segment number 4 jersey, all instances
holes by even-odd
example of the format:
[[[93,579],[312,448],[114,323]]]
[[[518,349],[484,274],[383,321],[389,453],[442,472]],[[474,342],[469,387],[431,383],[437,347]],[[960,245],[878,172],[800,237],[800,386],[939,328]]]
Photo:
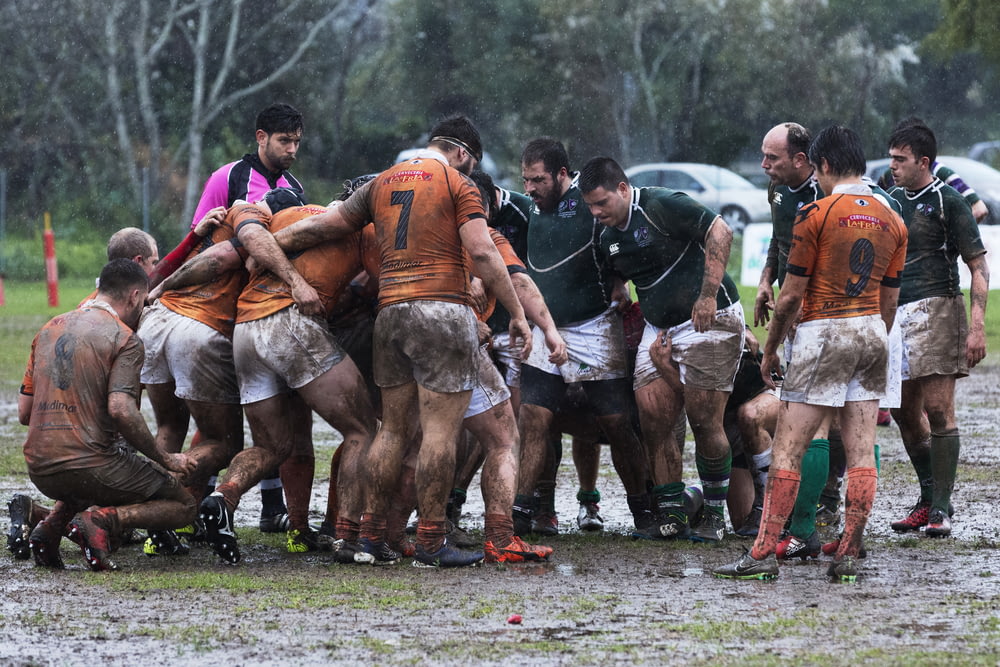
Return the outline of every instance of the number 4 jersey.
[[[865,185],[849,185],[836,187],[833,194],[801,209],[794,225],[787,267],[788,274],[810,278],[803,301],[801,321],[820,319],[879,315],[880,286],[899,288],[906,254],[907,232],[901,218]]]

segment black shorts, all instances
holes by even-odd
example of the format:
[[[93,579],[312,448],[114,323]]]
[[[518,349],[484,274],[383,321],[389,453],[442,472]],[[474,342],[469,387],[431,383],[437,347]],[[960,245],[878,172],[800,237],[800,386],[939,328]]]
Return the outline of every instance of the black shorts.
[[[556,412],[565,405],[564,399],[568,386],[561,376],[550,374],[526,364],[522,366],[521,385],[521,403],[535,405]],[[632,393],[631,378],[584,381],[579,384],[586,395],[588,403],[595,416],[603,416],[629,413]]]

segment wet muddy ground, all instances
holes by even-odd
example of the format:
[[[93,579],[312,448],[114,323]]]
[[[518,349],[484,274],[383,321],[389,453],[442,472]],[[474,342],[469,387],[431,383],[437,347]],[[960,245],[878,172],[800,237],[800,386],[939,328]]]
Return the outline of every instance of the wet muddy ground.
[[[0,554],[0,664],[27,665],[148,662],[201,665],[306,664],[660,664],[669,660],[689,664],[997,664],[1000,657],[1000,487],[997,483],[1000,466],[1000,367],[986,367],[959,383],[959,421],[963,438],[953,538],[939,540],[891,533],[889,522],[904,515],[917,496],[915,480],[894,426],[879,429],[884,472],[866,538],[869,554],[856,584],[831,584],[826,577],[827,559],[783,565],[778,581],[734,582],[712,578],[711,568],[736,558],[749,543],[729,535],[720,545],[637,542],[624,536],[632,523],[606,453],[600,485],[608,531],[596,537],[575,532],[575,476],[567,457],[561,469],[557,499],[563,535],[547,540],[556,550],[551,563],[441,571],[412,568],[408,562],[383,568],[335,565],[325,554],[286,555],[279,536],[262,536],[255,528],[259,494],[250,492],[236,516],[245,560],[237,566],[222,565],[208,548],[195,547],[186,557],[147,558],[139,545],[122,547],[115,573],[89,573],[74,545],[64,541],[65,572],[50,572]],[[8,396],[0,409],[0,495],[23,490],[40,499],[17,464],[20,430]],[[326,499],[324,468],[337,436],[319,425],[315,430],[320,452],[313,507],[317,524]],[[465,507],[465,525],[481,529],[482,502],[475,484]],[[689,482],[695,478],[690,445],[685,463]],[[522,616],[521,624],[507,623],[513,613]]]

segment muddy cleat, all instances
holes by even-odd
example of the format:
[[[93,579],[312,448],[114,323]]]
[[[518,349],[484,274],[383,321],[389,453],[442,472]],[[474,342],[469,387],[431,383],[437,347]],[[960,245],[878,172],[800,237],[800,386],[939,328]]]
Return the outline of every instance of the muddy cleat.
[[[814,531],[806,540],[790,535],[781,540],[776,547],[776,558],[790,560],[796,558],[803,560],[811,558],[817,558],[821,552],[822,548],[817,531]]]
[[[880,408],[877,414],[876,425],[886,427],[892,425],[892,419],[891,414],[889,409]]]
[[[466,551],[450,546],[446,539],[441,548],[429,554],[420,543],[416,543],[413,565],[417,567],[432,567],[449,568],[475,566],[484,560],[484,553],[479,551]]]
[[[181,541],[175,531],[167,530],[149,530],[148,537],[143,546],[143,552],[148,556],[164,556],[187,555],[191,549]]]
[[[331,545],[331,549],[335,561],[342,564],[374,564],[375,560],[374,556],[368,553],[356,542],[349,542],[343,539],[336,539]]]
[[[15,560],[25,560],[32,556],[29,541],[32,528],[30,524],[32,501],[26,494],[15,494],[8,503],[8,508],[10,519],[10,526],[7,538],[7,547]]]
[[[716,512],[712,511],[706,511],[703,515],[702,519],[698,525],[690,530],[690,540],[697,542],[718,542],[722,540],[725,532],[725,522],[723,516]]]
[[[44,520],[37,524],[30,534],[29,539],[29,545],[31,553],[37,566],[47,567],[61,570],[64,566],[59,549],[62,536]]]
[[[531,522],[531,532],[538,535],[549,536],[555,536],[559,534],[559,530],[558,517],[556,512],[548,510],[539,510],[534,515]]]
[[[287,513],[280,513],[268,516],[261,516],[259,520],[259,531],[265,533],[287,533],[291,528],[288,515]]]
[[[585,502],[580,504],[580,508],[577,518],[577,523],[579,530],[587,532],[598,532],[603,530],[604,526],[604,521],[599,512],[600,510],[598,503],[594,502]]]
[[[232,514],[221,494],[214,494],[206,497],[199,506],[199,517],[205,526],[207,539],[216,554],[225,561],[231,564],[235,564],[242,560],[235,533]]]
[[[515,535],[524,536],[530,533],[532,529],[532,512],[528,509],[523,509],[515,507],[512,511],[513,530]]]
[[[288,553],[303,553],[313,551],[317,551],[321,548],[318,540],[319,534],[315,531],[308,528],[303,530],[293,529],[287,531],[286,549]]]
[[[836,540],[822,545],[821,550],[824,555],[834,556],[838,550],[842,539],[842,532]],[[863,559],[867,557],[867,551],[863,543],[856,558]]]
[[[717,568],[712,572],[716,577],[723,578],[749,580],[768,580],[777,578],[779,573],[777,561],[773,553],[760,560],[754,559],[748,550],[743,555],[733,563]]]
[[[930,502],[919,500],[913,507],[904,519],[891,523],[890,527],[897,532],[915,531],[927,525],[930,511]]]
[[[70,527],[71,532],[78,536],[78,541],[81,545],[81,550],[91,570],[98,571],[114,570],[118,568],[111,559],[111,534],[114,530],[104,510],[82,512],[71,522]]]
[[[186,539],[189,543],[194,542],[203,542],[207,539],[205,527],[202,521],[197,517],[194,522],[178,529],[174,531],[177,536],[181,538]]]
[[[820,528],[832,526],[835,527],[839,524],[841,516],[840,513],[836,507],[832,508],[822,503],[818,503],[815,521],[815,525]]]
[[[643,510],[632,515],[636,526],[630,535],[632,539],[655,540],[662,540],[663,537],[660,531],[660,522],[652,511],[648,510]]]
[[[526,543],[515,535],[506,546],[498,547],[488,541],[484,543],[485,561],[489,563],[517,563],[545,561],[554,552],[551,547],[540,545],[533,545]]]
[[[950,536],[952,531],[950,517],[944,512],[938,509],[934,509],[929,512],[925,532],[928,537],[936,538]]]
[[[733,534],[743,538],[756,538],[758,534],[760,523],[762,516],[762,507],[753,507],[750,512],[744,520],[739,529],[735,530]]]
[[[451,520],[446,520],[448,529],[446,536],[449,542],[460,548],[471,548],[478,545],[480,542],[467,531]]]
[[[690,528],[688,522],[688,518],[684,511],[678,508],[666,511],[659,520],[659,529],[660,535],[664,538],[673,539],[688,538],[690,535]]]
[[[373,564],[378,565],[391,565],[400,561],[403,555],[393,549],[383,540],[374,542],[366,538],[360,538],[358,543],[362,550],[373,557]]]
[[[832,562],[828,568],[827,575],[837,582],[849,583],[856,581],[858,572],[856,561],[854,557],[850,556],[843,556],[841,560]]]

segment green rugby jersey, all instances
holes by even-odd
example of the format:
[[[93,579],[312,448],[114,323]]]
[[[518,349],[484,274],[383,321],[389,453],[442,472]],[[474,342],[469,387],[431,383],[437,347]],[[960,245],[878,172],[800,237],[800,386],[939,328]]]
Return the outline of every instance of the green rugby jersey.
[[[554,211],[543,212],[533,205],[528,226],[528,238],[526,264],[529,274],[537,285],[557,326],[564,326],[591,319],[609,308],[613,277],[600,260],[596,240],[601,227],[591,214],[574,179],[573,184],[562,197]]]
[[[968,261],[986,252],[969,204],[954,188],[936,178],[920,191],[911,192],[897,185],[889,193],[902,206],[902,216],[908,231],[908,241],[906,259],[899,296],[899,303],[903,304],[934,296],[954,297],[961,294],[957,261],[959,256]]]
[[[784,185],[769,185],[768,194],[772,217],[772,233],[766,265],[774,270],[779,286],[783,283],[786,271],[787,260],[792,238],[792,228],[799,211],[803,207],[825,196],[815,178],[812,174],[806,181],[794,188]]]
[[[498,231],[510,242],[513,249],[521,260],[525,261],[527,253],[527,232],[530,213],[533,206],[531,199],[526,195],[509,191],[498,187],[499,192],[498,205],[499,209],[495,217],[491,219],[489,225]],[[487,320],[487,324],[493,334],[507,332],[509,328],[510,317],[508,312],[498,301],[491,317]]]
[[[665,188],[633,188],[630,216],[624,228],[604,227],[600,235],[601,252],[615,272],[634,283],[640,306],[647,321],[660,328],[675,326],[690,319],[693,306],[700,294],[704,273],[705,258],[704,241],[710,227],[717,214],[684,193]],[[728,274],[724,274],[717,296],[717,308],[722,309],[739,301],[738,288]]]

